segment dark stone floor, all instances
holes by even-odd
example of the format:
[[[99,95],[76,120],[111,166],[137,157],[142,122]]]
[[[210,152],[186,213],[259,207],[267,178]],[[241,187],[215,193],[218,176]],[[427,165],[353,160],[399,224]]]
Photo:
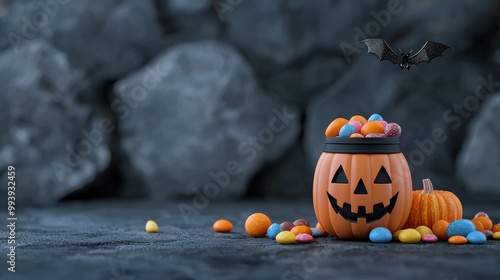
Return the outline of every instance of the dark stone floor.
[[[368,242],[348,242],[327,238],[318,238],[314,243],[306,245],[280,245],[267,238],[252,238],[245,234],[243,227],[246,217],[253,212],[265,212],[276,222],[305,218],[312,222],[316,222],[310,200],[286,201],[265,200],[253,201],[246,200],[228,203],[212,202],[204,209],[186,221],[179,212],[179,203],[169,203],[159,206],[144,201],[115,201],[69,202],[50,209],[23,209],[18,214],[17,226],[16,273],[7,272],[6,256],[7,246],[5,230],[2,228],[1,262],[0,279],[63,279],[67,280],[90,279],[115,280],[178,279],[412,279],[500,279],[500,241],[489,241],[484,245],[451,245],[444,242],[432,244],[403,244],[399,243],[375,244]],[[471,203],[464,204],[465,216],[469,217],[479,210],[487,211],[497,223],[500,219],[500,205],[480,205]],[[213,221],[223,217],[230,219],[235,227],[231,234],[216,234],[211,228]],[[143,230],[147,219],[153,219],[159,224],[160,233],[148,234]]]

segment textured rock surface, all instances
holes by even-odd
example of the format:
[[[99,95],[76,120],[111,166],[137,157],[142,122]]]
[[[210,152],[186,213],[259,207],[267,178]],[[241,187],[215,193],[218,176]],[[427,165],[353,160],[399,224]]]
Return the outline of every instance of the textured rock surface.
[[[218,184],[226,186],[221,193],[236,195],[245,194],[247,182],[264,162],[278,158],[292,145],[299,131],[298,118],[292,107],[274,101],[259,89],[249,66],[237,52],[227,45],[211,41],[195,43],[180,44],[161,54],[145,68],[119,81],[115,88],[118,97],[124,100],[131,100],[128,106],[124,103],[115,107],[122,122],[120,126],[123,147],[133,165],[143,176],[144,185],[149,187],[152,195],[159,197],[186,194],[192,194],[194,189],[200,189],[206,194],[207,183],[214,182],[211,172],[228,174],[228,165],[238,164],[239,168],[233,167],[239,175],[227,176],[231,183],[227,187],[225,182]],[[282,113],[293,115],[282,121]],[[221,191],[218,187],[212,192],[208,196]]]
[[[498,93],[487,100],[481,110],[471,123],[468,131],[468,135],[464,142],[457,161],[457,175],[459,179],[464,185],[467,191],[475,194],[488,193],[498,196],[500,192],[499,184],[500,180],[499,165],[500,167],[500,148],[499,144],[500,134],[500,127],[498,123],[500,116],[500,96]]]
[[[29,44],[34,39],[44,38],[57,48],[66,53],[71,64],[87,73],[94,80],[116,79],[138,67],[157,52],[162,49],[163,33],[154,8],[153,1],[140,2],[131,0],[123,1],[40,1],[31,0],[29,1],[8,1],[3,5],[4,12],[0,14],[0,20],[6,23],[3,28],[10,36],[8,41],[0,43],[1,48],[11,47],[15,49],[24,44]]]
[[[244,220],[252,213],[257,211],[267,213],[273,222],[305,218],[312,223],[316,222],[310,200],[275,201],[268,200],[257,202],[241,201],[229,203],[212,203],[188,223],[180,217],[176,202],[160,206],[142,202],[124,202],[108,201],[97,203],[61,205],[50,209],[26,209],[19,213],[19,221],[24,221],[18,239],[19,244],[16,273],[7,272],[7,263],[0,271],[0,278],[12,280],[38,279],[111,280],[199,279],[333,279],[367,279],[497,279],[500,259],[500,241],[489,240],[483,245],[468,244],[459,246],[441,242],[430,244],[405,244],[394,242],[386,244],[376,244],[368,242],[340,241],[330,237],[318,238],[311,244],[281,245],[267,238],[251,238],[244,231]],[[480,209],[487,212],[494,221],[499,221],[500,208],[497,203],[493,205],[464,203],[464,215],[469,218]],[[212,223],[221,216],[233,221],[234,229],[230,234],[213,233]],[[159,233],[147,234],[143,228],[148,219],[154,219],[159,225]],[[8,251],[6,242],[1,242],[0,249],[4,252]]]
[[[65,195],[86,185],[109,164],[110,153],[107,147],[107,136],[102,133],[100,138],[94,132],[99,126],[98,114],[93,108],[78,103],[78,95],[82,74],[71,67],[65,55],[44,41],[34,41],[20,49],[17,55],[10,49],[0,53],[0,120],[0,128],[3,133],[0,136],[0,168],[5,171],[8,165],[13,165],[16,169],[18,190],[16,199],[21,205],[38,204],[52,204]],[[86,138],[85,133],[89,134],[92,138]]]

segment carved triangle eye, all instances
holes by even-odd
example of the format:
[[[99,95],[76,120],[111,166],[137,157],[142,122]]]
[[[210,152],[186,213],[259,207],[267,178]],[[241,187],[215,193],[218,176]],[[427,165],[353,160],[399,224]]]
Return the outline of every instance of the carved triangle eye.
[[[382,166],[376,177],[374,181],[375,184],[388,184],[392,183],[392,181],[389,175],[384,166]]]
[[[333,177],[331,183],[340,183],[345,184],[349,183],[345,172],[342,166],[340,166]]]

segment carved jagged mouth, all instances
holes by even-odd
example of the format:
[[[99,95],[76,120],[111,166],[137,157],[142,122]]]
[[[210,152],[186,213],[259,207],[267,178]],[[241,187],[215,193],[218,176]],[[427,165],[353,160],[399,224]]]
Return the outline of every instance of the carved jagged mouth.
[[[351,210],[351,204],[345,202],[341,208],[337,203],[337,199],[332,196],[327,192],[328,197],[333,209],[335,213],[339,214],[346,220],[353,223],[357,223],[358,218],[366,218],[366,223],[370,223],[379,220],[386,214],[390,214],[395,206],[399,192],[394,195],[390,200],[390,204],[384,207],[383,202],[378,203],[373,206],[373,213],[366,213],[366,206],[358,206],[357,213],[353,213]]]

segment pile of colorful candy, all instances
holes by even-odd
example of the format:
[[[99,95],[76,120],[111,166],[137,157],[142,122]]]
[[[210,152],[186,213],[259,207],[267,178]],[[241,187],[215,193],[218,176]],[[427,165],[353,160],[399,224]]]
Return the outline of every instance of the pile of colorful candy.
[[[303,219],[298,219],[293,222],[272,223],[268,216],[262,213],[254,213],[248,217],[245,223],[245,230],[249,236],[257,238],[266,236],[271,239],[273,239],[280,244],[307,243],[313,242],[315,237],[322,237],[328,235],[319,223],[313,229],[307,220]],[[213,228],[216,232],[229,232],[232,228],[232,224],[226,220],[223,219],[215,221]]]
[[[433,243],[442,240],[446,240],[451,244],[482,244],[487,242],[487,239],[493,239],[500,240],[500,224],[493,224],[486,213],[479,211],[472,220],[464,219],[457,220],[450,223],[444,220],[440,220],[433,224],[432,229],[426,226],[419,226],[414,229],[410,228],[399,230],[392,234],[387,228],[381,227],[374,228],[369,235],[370,242],[379,243],[387,243],[393,241],[399,241],[403,243]],[[293,222],[272,223],[268,216],[262,213],[254,213],[248,217],[245,223],[245,230],[247,234],[255,238],[266,237],[273,239],[280,244],[309,243],[313,242],[315,238],[328,236],[328,234],[318,222],[315,227],[311,227],[308,221],[304,219],[298,219]],[[232,224],[227,220],[221,219],[214,222],[213,229],[217,232],[230,232],[232,229]]]
[[[344,118],[338,118],[332,121],[325,132],[326,137],[364,138],[364,137],[368,138],[401,137],[401,127],[396,123],[389,123],[385,122],[380,114],[373,114],[367,119],[360,115],[355,115],[348,120]]]
[[[388,229],[380,227],[373,229],[370,233],[369,238],[372,242],[379,243],[389,242],[392,240],[399,241],[403,243],[420,243],[418,242],[431,243],[436,242],[439,240],[446,240],[451,244],[482,244],[487,242],[487,239],[495,239],[500,240],[500,224],[493,225],[491,220],[487,214],[483,212],[478,212],[473,219],[462,219],[454,221],[450,223],[444,220],[440,220],[434,223],[431,230],[428,226],[419,226],[414,229],[410,228],[396,231],[392,236]]]

